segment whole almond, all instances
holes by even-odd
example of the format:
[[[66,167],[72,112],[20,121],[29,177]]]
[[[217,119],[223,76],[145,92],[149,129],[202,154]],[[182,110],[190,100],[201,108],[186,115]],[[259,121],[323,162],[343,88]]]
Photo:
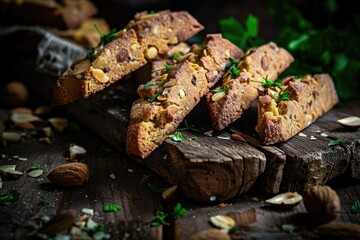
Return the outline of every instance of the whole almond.
[[[68,163],[60,165],[55,168],[49,173],[47,177],[49,180],[57,185],[62,186],[78,187],[81,186],[87,182],[89,178],[89,168],[85,163],[73,162],[72,163]]]
[[[346,222],[339,222],[335,223],[331,223],[323,225],[320,226],[314,229],[314,233],[323,239],[335,239],[342,240],[355,239],[359,239],[360,233],[360,225]]]

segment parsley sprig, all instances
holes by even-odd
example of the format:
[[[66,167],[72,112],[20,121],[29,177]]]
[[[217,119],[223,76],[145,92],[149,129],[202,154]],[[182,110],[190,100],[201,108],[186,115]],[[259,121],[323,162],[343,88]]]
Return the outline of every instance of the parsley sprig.
[[[352,209],[351,207],[352,212],[356,213],[360,213],[360,200],[357,200],[354,204],[353,206],[352,204]]]
[[[278,88],[281,89],[281,79],[276,79],[274,82],[268,79],[268,76],[267,76],[263,78],[265,82],[253,80],[250,81],[254,82],[261,83],[261,84],[264,88],[268,88],[273,86]]]
[[[160,68],[153,69],[151,72],[154,72],[166,70],[166,71],[170,70],[173,66],[168,64],[167,63],[164,67]]]
[[[143,89],[147,89],[151,87],[151,86],[155,86],[154,85],[153,83],[146,83],[143,87]]]
[[[108,43],[112,41],[112,40],[116,38],[117,29],[115,28],[111,30],[107,33],[106,34],[102,33],[96,24],[95,23],[95,27],[98,32],[100,35],[100,40],[98,46],[94,48],[89,49],[86,53],[86,56],[90,59],[95,52],[95,51],[103,47]]]
[[[339,138],[337,139],[336,139],[328,144],[328,147],[330,147],[338,145],[344,141],[340,138]]]
[[[185,142],[185,138],[183,136],[180,132],[176,131],[177,132],[173,132],[175,133],[169,136],[169,138],[170,136],[172,140],[176,142]]]
[[[188,125],[187,121],[185,119],[184,122],[186,127],[184,128],[178,128],[177,131],[183,131],[188,130],[200,132],[201,131],[197,129],[196,130],[195,125],[191,124],[193,125]]]
[[[226,88],[215,89],[210,91],[217,93],[222,92],[226,93],[231,89],[228,87],[224,87]]]
[[[117,205],[107,205],[103,207],[103,211],[106,212],[114,212],[122,209],[121,206]]]
[[[185,215],[187,211],[181,204],[182,203],[177,203],[170,214],[162,211],[157,211],[156,214],[151,222],[151,226],[157,226],[162,225],[169,226],[170,224],[167,219],[169,216],[174,220],[178,219]]]
[[[10,202],[14,202],[18,200],[19,200],[20,193],[19,192],[15,190],[11,190],[9,193],[0,195],[0,205],[8,206],[12,203]]]

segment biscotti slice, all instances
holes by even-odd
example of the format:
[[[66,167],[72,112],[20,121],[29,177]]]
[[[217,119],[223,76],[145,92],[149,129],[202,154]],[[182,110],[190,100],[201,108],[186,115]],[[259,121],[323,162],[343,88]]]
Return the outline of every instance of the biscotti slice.
[[[183,119],[195,106],[200,100],[221,77],[225,71],[230,58],[239,59],[243,56],[242,50],[238,48],[219,34],[212,34],[206,36],[204,48],[196,46],[177,63],[168,68],[163,69],[160,76],[156,77],[146,84],[142,85],[138,88],[138,93],[141,98],[134,102],[130,114],[130,122],[127,133],[126,149],[128,154],[135,155],[142,158],[146,157],[156,148],[160,145],[167,136],[175,130]]]
[[[54,105],[61,105],[69,103],[73,101],[85,98],[101,90],[144,65],[158,56],[167,52],[171,47],[179,42],[187,39],[204,28],[189,13],[184,11],[176,12],[165,11],[157,13],[143,15],[137,19],[130,22],[126,28],[116,33],[111,33],[105,36],[111,41],[92,50],[88,56],[77,61],[73,66],[60,76],[54,91],[53,99]]]
[[[295,135],[300,131],[308,126],[320,116],[331,109],[338,101],[338,97],[331,77],[327,74],[316,74],[313,76],[308,75],[302,78],[298,79],[291,77],[284,80],[280,87],[273,86],[265,90],[263,96],[258,97],[258,120],[256,128],[259,134],[261,141],[266,145],[285,141]]]
[[[206,101],[208,108],[211,122],[214,128],[218,130],[222,130],[231,123],[240,118],[244,111],[248,109],[253,101],[258,97],[258,90],[262,91],[260,82],[264,82],[264,77],[271,81],[275,80],[281,72],[285,70],[294,60],[290,53],[285,50],[285,49],[277,47],[276,43],[270,43],[254,49],[250,49],[246,54],[243,60],[238,63],[234,62],[228,73],[226,73],[218,86],[206,95]]]

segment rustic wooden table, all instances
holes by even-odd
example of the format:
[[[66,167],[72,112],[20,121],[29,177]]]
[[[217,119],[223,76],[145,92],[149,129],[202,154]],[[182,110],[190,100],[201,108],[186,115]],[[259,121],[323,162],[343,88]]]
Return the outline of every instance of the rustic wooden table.
[[[15,188],[20,194],[20,199],[9,206],[0,206],[0,239],[11,239],[24,234],[24,228],[31,219],[45,215],[52,217],[58,212],[65,209],[74,209],[80,216],[82,208],[89,208],[95,211],[93,220],[104,224],[106,229],[114,239],[187,239],[195,232],[212,227],[208,220],[211,216],[233,212],[255,212],[256,221],[251,220],[251,216],[242,223],[253,222],[242,228],[242,235],[233,238],[249,238],[262,239],[263,237],[289,239],[305,239],[313,237],[303,202],[291,211],[276,210],[266,207],[263,201],[270,196],[255,188],[245,195],[220,205],[210,205],[198,204],[180,195],[175,201],[169,204],[164,202],[160,194],[150,187],[148,183],[159,188],[169,186],[150,170],[109,146],[105,141],[84,126],[80,125],[80,131],[66,131],[60,134],[54,134],[51,145],[46,145],[39,142],[37,137],[28,137],[13,145],[1,148],[1,154],[0,165],[9,164],[16,164],[18,170],[24,172],[32,166],[39,164],[43,166],[44,175],[36,179],[24,176],[17,180],[3,180],[3,186],[0,190],[0,194],[4,194]],[[82,187],[73,189],[57,187],[47,180],[46,175],[54,167],[66,162],[63,156],[71,142],[82,146],[88,151],[83,161],[90,166],[90,178],[88,184]],[[335,221],[360,223],[359,213],[351,213],[351,207],[360,197],[360,182],[346,177],[341,177],[329,183],[337,192],[341,200],[341,212]],[[157,210],[167,211],[175,202],[180,202],[187,210],[187,214],[167,227],[150,227],[150,223]],[[336,107],[340,111],[360,117],[360,100],[348,102]],[[123,208],[119,211],[113,212],[103,212],[103,207],[110,204],[117,204]],[[1,113],[1,119],[0,132],[7,127],[6,120],[7,112],[3,109]],[[282,231],[282,224],[293,224],[295,230],[291,233]],[[62,112],[53,112],[52,115],[64,115],[72,119],[70,114]],[[39,205],[39,200],[47,200],[50,205],[46,206]],[[28,159],[20,162],[15,156]]]

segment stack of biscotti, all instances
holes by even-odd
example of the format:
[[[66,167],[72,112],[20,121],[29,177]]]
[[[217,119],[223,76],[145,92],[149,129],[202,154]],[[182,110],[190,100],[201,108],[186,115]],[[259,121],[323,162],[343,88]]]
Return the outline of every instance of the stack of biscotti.
[[[130,115],[130,124],[128,128],[126,147],[127,153],[143,158],[147,157],[151,152],[161,144],[166,137],[176,129],[183,119],[195,106],[200,100],[223,75],[231,59],[238,60],[243,57],[243,52],[229,41],[225,39],[219,34],[206,35],[203,49],[197,45],[177,63],[173,65],[170,69],[164,69],[161,73],[161,75],[156,77],[146,84],[142,85],[138,88],[138,93],[141,98],[133,103]]]
[[[23,24],[32,24],[57,28],[58,29],[70,29],[79,27],[84,20],[89,18],[97,13],[97,7],[89,0],[18,0],[0,0],[0,10],[2,11],[2,15],[19,22]]]
[[[294,60],[292,56],[284,49],[279,47],[274,43],[270,43],[259,47],[248,50],[244,58],[238,63],[234,62],[227,74],[225,74],[219,85],[212,91],[206,95],[206,99],[211,122],[214,128],[220,131],[239,118],[240,118],[244,111],[248,109],[253,101],[256,100],[262,89],[260,82],[263,82],[265,78],[271,81],[276,80],[279,74],[285,70]]]
[[[328,74],[315,74],[314,76],[308,75],[302,78],[298,78],[290,77],[284,80],[281,85],[277,85],[271,86],[265,90],[258,100],[258,119],[257,128],[261,141],[265,144],[271,144],[287,140],[308,126],[320,116],[331,109],[338,101],[338,99],[332,79]]]
[[[174,45],[186,40],[204,28],[188,12],[182,11],[177,12],[164,11],[160,12],[152,13],[143,12],[136,15],[134,20],[130,21],[128,25],[122,30],[110,36],[112,40],[94,49],[86,56],[73,64],[73,66],[62,74],[58,81],[54,92],[53,99],[54,104],[61,105],[85,98],[101,90],[144,65],[158,56],[165,53]]]

